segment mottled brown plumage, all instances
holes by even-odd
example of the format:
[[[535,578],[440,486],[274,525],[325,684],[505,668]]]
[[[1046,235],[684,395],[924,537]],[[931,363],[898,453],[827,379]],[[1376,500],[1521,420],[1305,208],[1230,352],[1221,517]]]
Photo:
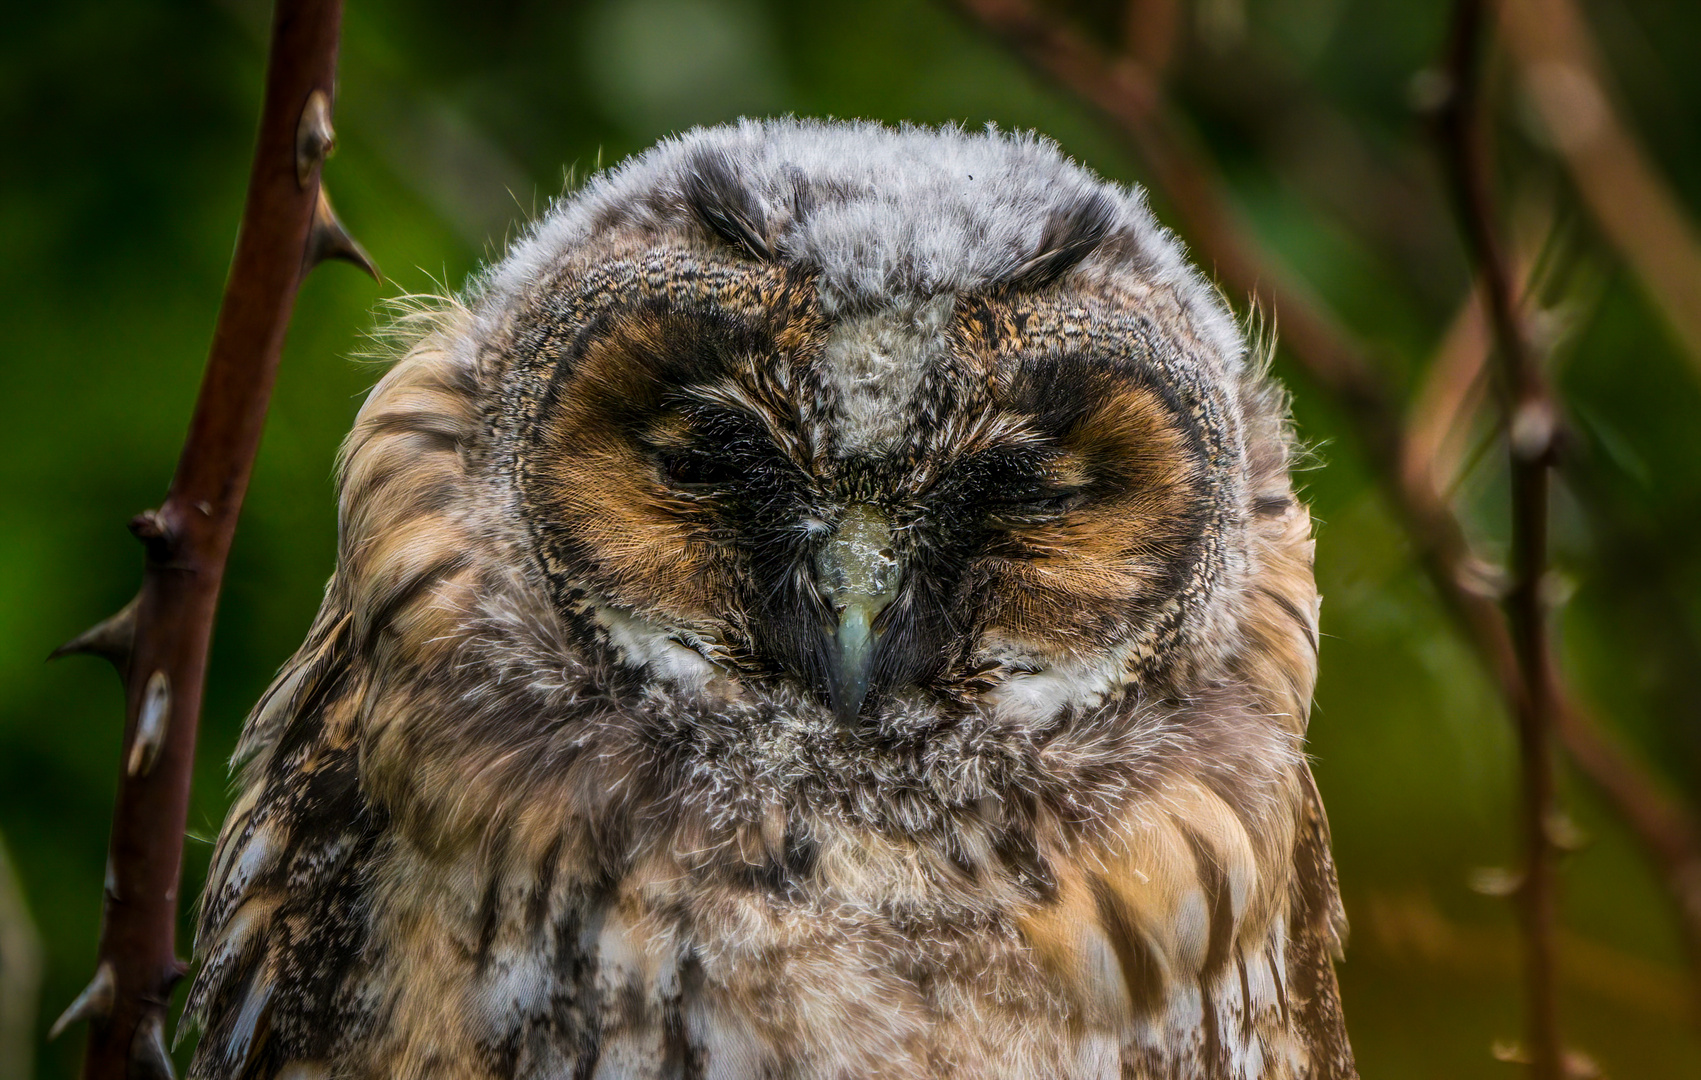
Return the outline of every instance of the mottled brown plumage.
[[[696,132],[636,160],[558,206],[469,297],[414,316],[402,355],[370,397],[344,450],[339,562],[318,621],[247,724],[240,794],[224,827],[203,901],[191,1011],[203,1028],[192,1073],[207,1078],[1353,1077],[1331,963],[1343,930],[1323,811],[1301,750],[1318,648],[1309,516],[1292,492],[1285,404],[1213,295],[1132,195],[1090,177],[1035,138],[786,121]]]

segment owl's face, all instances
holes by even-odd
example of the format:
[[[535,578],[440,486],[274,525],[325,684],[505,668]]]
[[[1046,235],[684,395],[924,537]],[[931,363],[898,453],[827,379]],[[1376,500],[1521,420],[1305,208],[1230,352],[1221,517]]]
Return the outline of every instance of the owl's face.
[[[527,290],[507,331],[501,430],[511,452],[523,532],[562,611],[587,620],[626,663],[693,689],[748,698],[789,691],[832,711],[842,723],[878,721],[890,711],[986,709],[1031,721],[1097,701],[1128,683],[1158,684],[1197,659],[1214,588],[1231,559],[1238,495],[1231,396],[1206,337],[1185,323],[1185,303],[1107,272],[1128,256],[1113,201],[1099,188],[1062,193],[1013,229],[1014,247],[970,289],[904,288],[895,273],[873,296],[839,285],[803,241],[824,211],[801,179],[779,213],[714,157],[699,157],[674,196],[672,231],[614,230],[602,245],[553,264]]]

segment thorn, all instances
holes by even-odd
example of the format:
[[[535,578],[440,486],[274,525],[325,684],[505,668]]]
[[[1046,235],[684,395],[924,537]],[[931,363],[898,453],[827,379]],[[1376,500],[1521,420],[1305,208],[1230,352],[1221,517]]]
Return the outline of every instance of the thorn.
[[[1527,1065],[1532,1064],[1533,1060],[1523,1046],[1516,1041],[1496,1040],[1491,1045],[1490,1053],[1495,1060],[1507,1064]]]
[[[168,725],[171,702],[170,680],[163,670],[157,670],[150,676],[146,685],[126,769],[130,777],[144,776],[151,772],[163,746]]]
[[[1414,73],[1406,88],[1407,102],[1412,109],[1421,115],[1435,115],[1452,102],[1455,95],[1453,81],[1447,73],[1433,68],[1424,68]]]
[[[131,1075],[143,1080],[176,1080],[174,1067],[164,1037],[164,1021],[161,1011],[157,1008],[149,1011],[138,1024],[131,1046],[131,1059],[134,1069]]]
[[[1516,895],[1523,885],[1524,876],[1521,872],[1498,867],[1485,867],[1473,870],[1468,877],[1468,884],[1473,891],[1486,896],[1501,898]]]
[[[1566,1049],[1561,1051],[1561,1066],[1566,1080],[1599,1080],[1602,1074],[1599,1065],[1590,1055],[1576,1049]],[[1496,1040],[1491,1046],[1491,1055],[1498,1061],[1509,1064],[1528,1066],[1534,1063],[1532,1054],[1519,1042]]]
[[[315,89],[309,96],[298,123],[296,142],[296,172],[299,185],[305,189],[315,168],[323,163],[335,147],[335,136],[330,119],[330,102],[324,91]]]
[[[1503,568],[1476,557],[1468,557],[1459,564],[1455,571],[1455,579],[1460,588],[1476,596],[1501,601],[1507,593],[1506,574]]]
[[[1576,579],[1551,567],[1543,574],[1538,586],[1538,596],[1542,604],[1550,611],[1556,611],[1568,605],[1579,589]]]
[[[1568,814],[1556,809],[1549,814],[1545,821],[1545,831],[1549,844],[1559,852],[1572,853],[1585,849],[1589,842],[1589,836]]]
[[[309,270],[328,259],[340,259],[350,263],[369,274],[376,281],[382,282],[380,273],[367,252],[347,231],[335,213],[323,186],[320,187],[305,255],[305,269]]]
[[[1510,428],[1512,448],[1516,456],[1525,461],[1535,461],[1547,458],[1552,452],[1558,426],[1552,404],[1544,398],[1532,398],[1521,403],[1514,412]]]
[[[66,1009],[53,1024],[48,1035],[48,1040],[54,1040],[72,1024],[83,1021],[105,1020],[111,1014],[116,994],[115,976],[110,962],[102,961],[90,983]]]
[[[139,603],[139,596],[130,601],[118,612],[52,651],[49,655],[49,661],[73,654],[87,654],[99,656],[108,660],[123,674],[128,666],[133,642],[137,607]]]
[[[129,529],[144,545],[150,559],[156,562],[165,562],[170,558],[175,542],[175,536],[163,514],[158,510],[150,509],[136,515],[128,524]]]

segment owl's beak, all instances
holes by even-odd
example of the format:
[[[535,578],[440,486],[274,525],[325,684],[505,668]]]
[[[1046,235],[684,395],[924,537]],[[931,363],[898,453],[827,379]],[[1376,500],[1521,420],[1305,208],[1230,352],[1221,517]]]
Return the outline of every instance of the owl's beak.
[[[815,562],[820,590],[831,606],[835,621],[828,648],[828,676],[831,708],[840,723],[854,723],[869,692],[871,672],[881,631],[874,626],[879,615],[896,597],[902,572],[892,546],[890,524],[876,509],[859,503],[847,511],[834,532],[818,551]]]

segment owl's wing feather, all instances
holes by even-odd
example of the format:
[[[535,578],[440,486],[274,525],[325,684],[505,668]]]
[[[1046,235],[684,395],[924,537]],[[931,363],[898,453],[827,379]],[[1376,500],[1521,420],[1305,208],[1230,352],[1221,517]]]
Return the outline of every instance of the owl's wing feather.
[[[1305,1037],[1315,1076],[1322,1078],[1349,1078],[1357,1075],[1345,1027],[1333,961],[1341,957],[1346,937],[1346,919],[1339,895],[1328,824],[1315,784],[1307,767],[1300,824],[1294,851],[1295,872],[1290,895],[1288,963],[1290,1007],[1297,1013],[1296,1027]]]
[[[446,303],[410,317],[420,333],[368,399],[344,448],[340,482],[339,566],[307,641],[284,666],[249,718],[237,751],[240,793],[221,831],[201,904],[197,936],[200,965],[185,1014],[203,1030],[190,1075],[221,1080],[285,1075],[302,1080],[367,1037],[388,1004],[384,982],[370,976],[382,963],[382,944],[373,940],[374,878],[395,839],[388,813],[371,791],[371,770],[362,759],[375,706],[406,707],[384,689],[398,668],[416,670],[452,662],[454,626],[471,591],[469,528],[456,515],[468,479],[464,455],[480,431],[479,390],[470,359],[452,350],[465,309]]]
[[[1129,824],[1119,839],[1059,863],[1058,896],[1026,917],[1021,929],[1042,964],[1078,993],[1075,1007],[1087,1030],[1100,1029],[1120,1044],[1123,1076],[1172,1076],[1235,1080],[1348,1080],[1356,1076],[1341,1020],[1332,962],[1341,928],[1325,822],[1303,804],[1297,820],[1271,819],[1263,829],[1247,829],[1242,810],[1204,784],[1179,780]],[[1292,791],[1303,799],[1314,790],[1303,762],[1292,778]]]
[[[359,789],[355,748],[348,727],[360,695],[349,657],[349,615],[328,603],[300,651],[285,666],[255,710],[239,752],[247,757],[244,792],[232,810],[215,850],[200,910],[196,950],[202,960],[185,1009],[203,1028],[191,1076],[229,1078],[274,1075],[281,1062],[276,1052],[279,1036],[290,1045],[290,1059],[310,1061],[351,1027],[349,976],[362,954],[361,875],[380,836],[380,826]]]

